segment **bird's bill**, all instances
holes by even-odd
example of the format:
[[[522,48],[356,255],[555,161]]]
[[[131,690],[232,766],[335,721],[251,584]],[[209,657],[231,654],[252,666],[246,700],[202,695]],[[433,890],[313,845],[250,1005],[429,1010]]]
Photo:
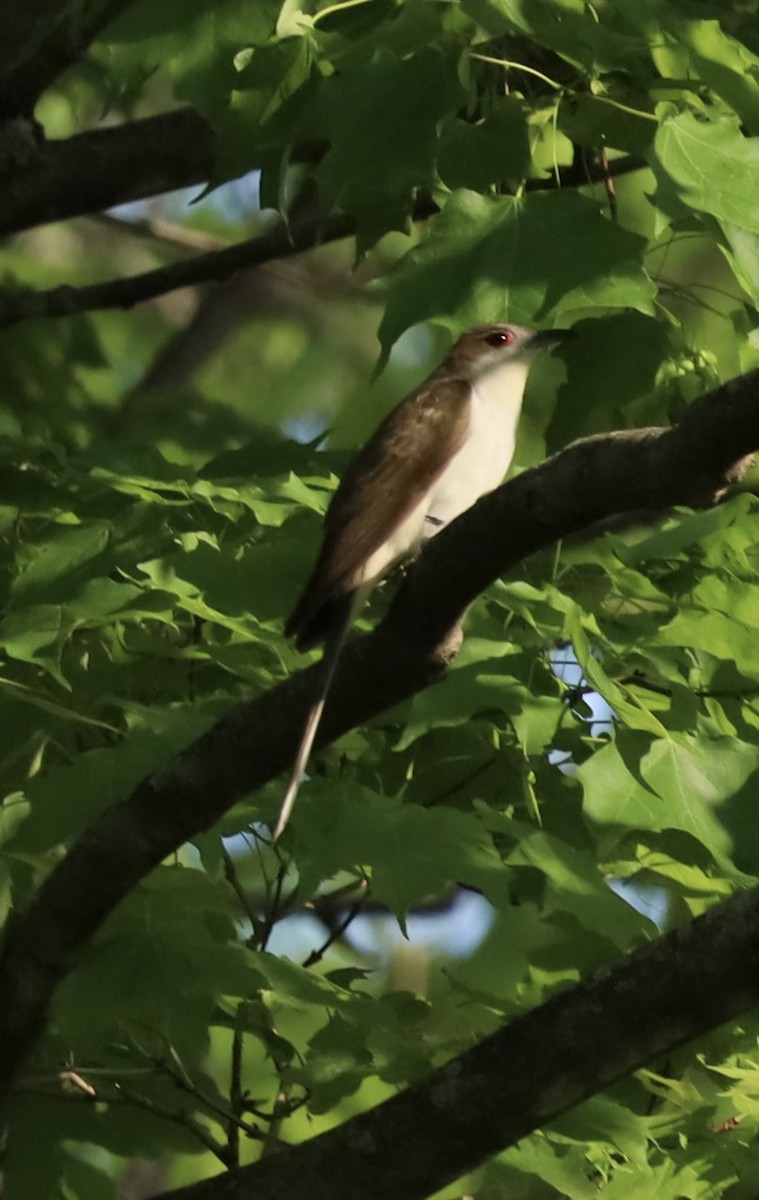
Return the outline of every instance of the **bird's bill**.
[[[575,332],[570,329],[554,329],[535,332],[530,343],[531,347],[549,347],[563,342],[576,336]]]

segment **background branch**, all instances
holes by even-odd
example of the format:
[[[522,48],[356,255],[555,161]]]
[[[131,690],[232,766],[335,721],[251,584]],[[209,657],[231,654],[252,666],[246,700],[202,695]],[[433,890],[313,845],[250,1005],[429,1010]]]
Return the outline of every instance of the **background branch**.
[[[242,243],[176,262],[135,276],[77,288],[66,286],[44,291],[6,289],[0,292],[0,328],[23,320],[54,316],[59,317],[86,311],[132,307],[136,304],[180,288],[227,278],[240,270],[260,265],[310,249],[315,245],[337,240],[353,233],[356,224],[349,218],[338,215],[323,221],[306,221],[288,228],[280,224],[273,230]]]

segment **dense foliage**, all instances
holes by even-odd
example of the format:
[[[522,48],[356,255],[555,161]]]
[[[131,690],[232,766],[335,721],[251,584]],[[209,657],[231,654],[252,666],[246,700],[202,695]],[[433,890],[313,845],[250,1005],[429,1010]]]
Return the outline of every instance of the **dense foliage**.
[[[8,233],[0,308],[2,895],[7,914],[27,903],[91,822],[246,696],[262,692],[303,665],[281,629],[313,558],[323,511],[348,453],[468,324],[502,318],[534,326],[573,325],[578,338],[532,372],[516,465],[521,469],[590,432],[674,422],[698,395],[757,364],[751,336],[759,303],[759,4],[752,0],[713,6],[694,0],[284,0],[69,0],[64,6],[30,0],[0,54],[5,123],[0,129],[0,224]],[[468,614],[463,648],[446,678],[319,753],[281,845],[268,840],[283,780],[245,797],[145,879],[105,921],[56,990],[45,1029],[16,1083],[5,1167],[8,1196],[89,1198],[153,1195],[313,1136],[386,1097],[591,970],[630,952],[759,877],[759,531],[751,487],[713,509],[675,511],[550,546],[491,587]],[[450,1186],[445,1196],[747,1199],[758,1193],[759,1056],[756,1019],[748,1015],[598,1095]],[[435,926],[440,955],[402,938],[422,912]],[[359,624],[374,625],[388,602],[379,594]],[[153,299],[132,309],[128,275]],[[593,1029],[577,1029],[577,1056]],[[464,909],[467,888],[485,899]]]

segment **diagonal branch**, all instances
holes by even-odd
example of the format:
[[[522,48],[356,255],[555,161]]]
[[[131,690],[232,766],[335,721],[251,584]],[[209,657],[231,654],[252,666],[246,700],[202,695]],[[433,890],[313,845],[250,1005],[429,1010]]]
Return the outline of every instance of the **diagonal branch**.
[[[709,393],[691,407],[679,427],[624,431],[583,439],[498,489],[433,539],[377,631],[353,640],[344,652],[318,742],[323,745],[442,677],[457,648],[459,623],[467,607],[485,586],[538,548],[614,514],[681,504],[708,505],[747,468],[746,455],[759,444],[759,370]],[[293,757],[319,668],[310,668],[258,697],[240,704],[159,772],[141,782],[130,795],[102,813],[80,837],[28,905],[8,927],[0,959],[0,1098],[5,1096],[44,1022],[50,995],[77,955],[120,900],[175,848],[210,827],[242,796],[283,772]]]
[[[348,217],[337,215],[324,221],[308,220],[288,228],[280,224],[270,231],[244,242],[186,259],[134,276],[76,288],[65,286],[46,291],[27,289],[0,289],[0,329],[27,319],[68,316],[85,311],[127,308],[177,289],[227,278],[239,271],[299,253],[315,246],[349,236],[355,231],[355,221]]]
[[[611,969],[605,968],[516,1020],[385,1102],[316,1137],[248,1167],[164,1194],[159,1200],[275,1200],[296,1200],[303,1195],[303,1179],[309,1179],[309,1200],[397,1200],[423,1200],[588,1097],[650,1061],[754,1007],[759,999],[756,951],[759,940],[759,887],[716,906],[689,926],[660,939]]]
[[[345,214],[334,214],[327,218],[321,216],[294,222],[288,227],[282,225],[241,243],[211,251],[133,276],[80,287],[62,286],[44,291],[22,288],[0,288],[0,329],[25,320],[47,317],[68,317],[82,312],[129,308],[181,288],[226,279],[237,272],[296,254],[353,235],[356,228],[355,218]],[[437,205],[427,196],[417,199],[412,216],[415,222],[425,221],[439,211]],[[542,186],[548,186],[549,181],[537,181]]]

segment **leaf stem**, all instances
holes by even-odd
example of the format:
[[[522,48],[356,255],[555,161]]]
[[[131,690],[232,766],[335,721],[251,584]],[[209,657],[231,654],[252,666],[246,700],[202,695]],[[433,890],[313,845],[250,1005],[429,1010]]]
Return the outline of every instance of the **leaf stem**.
[[[506,69],[515,69],[531,75],[539,79],[557,91],[564,91],[563,86],[533,67],[510,60],[493,57],[474,52],[470,52],[470,57],[489,64],[502,66]]]
[[[355,918],[361,911],[368,896],[368,890],[353,903],[353,904],[344,918],[334,928],[330,930],[328,936],[321,946],[312,950],[302,963],[303,968],[309,968],[319,963],[333,944],[341,938]],[[364,881],[365,887],[368,889],[368,882]]]
[[[343,2],[330,5],[313,15],[312,24],[314,26],[324,18],[342,10],[371,2],[371,0],[341,0]]]
[[[591,92],[593,99],[605,104],[609,105],[624,113],[650,121],[658,125],[659,121],[655,114],[649,113],[644,110],[639,110],[608,97]]]

